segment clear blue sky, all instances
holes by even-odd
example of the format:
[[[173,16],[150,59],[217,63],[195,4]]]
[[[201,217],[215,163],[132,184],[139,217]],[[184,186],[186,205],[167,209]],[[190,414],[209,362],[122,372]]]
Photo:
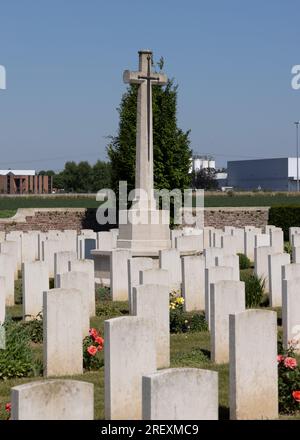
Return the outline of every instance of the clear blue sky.
[[[300,90],[296,91],[291,88],[291,66],[300,63],[300,48],[299,1],[293,0],[184,0],[109,0],[0,0],[0,65],[5,65],[7,72],[7,91],[0,91],[0,168],[62,169],[66,159],[95,161],[106,158],[106,136],[116,133],[118,125],[117,107],[125,87],[122,81],[123,69],[137,69],[137,51],[142,48],[152,48],[157,61],[161,55],[165,58],[165,72],[179,83],[178,124],[184,130],[191,129],[192,148],[196,152],[212,153],[220,166],[230,160],[245,157],[278,157],[295,154],[295,132],[292,122],[300,118]]]

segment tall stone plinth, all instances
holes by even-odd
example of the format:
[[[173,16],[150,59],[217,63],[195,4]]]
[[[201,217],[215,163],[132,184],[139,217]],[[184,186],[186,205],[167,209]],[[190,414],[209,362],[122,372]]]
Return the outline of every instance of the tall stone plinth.
[[[158,254],[159,250],[163,249],[167,249],[171,247],[169,224],[169,211],[165,210],[147,209],[131,209],[119,211],[119,235],[117,243],[117,248],[129,249],[135,252],[142,253],[151,251]]]

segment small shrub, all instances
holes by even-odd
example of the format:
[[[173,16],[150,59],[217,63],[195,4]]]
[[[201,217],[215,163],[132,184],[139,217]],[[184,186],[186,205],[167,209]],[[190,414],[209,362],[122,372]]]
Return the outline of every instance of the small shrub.
[[[91,328],[89,334],[83,341],[83,366],[85,370],[97,370],[104,366],[104,357],[102,352],[103,350],[104,340],[97,331],[95,328]]]
[[[22,279],[17,279],[19,280],[15,280],[15,304],[18,304],[16,305],[22,304]]]
[[[300,369],[294,356],[294,347],[291,345],[287,351],[283,353],[278,355],[277,359],[278,367],[278,386],[279,408],[279,412],[285,414],[292,414],[300,410]]]
[[[291,242],[285,242],[284,245],[284,250],[285,252],[290,254],[291,256],[292,254],[292,247],[290,243]]]
[[[99,316],[106,317],[110,317],[110,318],[118,316],[127,315],[129,314],[129,311],[128,304],[124,302],[119,302],[103,301],[105,302],[97,303],[96,306],[96,316],[101,317]]]
[[[239,266],[240,270],[248,269],[251,268],[251,263],[249,259],[245,254],[240,253],[238,254],[239,258]]]
[[[111,301],[112,299],[110,292],[110,288],[101,286],[96,289],[96,301]]]
[[[22,322],[19,324],[23,327],[24,331],[28,336],[31,341],[35,343],[42,343],[43,341],[43,322],[42,317],[40,312],[35,319],[28,321]]]
[[[178,308],[176,309],[170,310],[170,333],[174,334],[175,333],[181,333],[194,332],[207,331],[207,324],[205,320],[205,316],[204,313],[190,313],[184,312],[182,308]]]
[[[5,380],[11,378],[31,376],[40,374],[40,365],[35,360],[30,347],[30,339],[26,333],[19,324],[12,321],[8,321],[5,323],[6,349],[0,351],[0,379]]]
[[[207,331],[207,324],[203,313],[190,313],[184,312],[183,308],[184,300],[179,291],[172,291],[170,294],[170,333],[179,333],[194,332]]]
[[[245,281],[246,308],[258,307],[261,303],[264,297],[265,280],[253,273],[249,274],[250,273],[241,273],[241,281]]]

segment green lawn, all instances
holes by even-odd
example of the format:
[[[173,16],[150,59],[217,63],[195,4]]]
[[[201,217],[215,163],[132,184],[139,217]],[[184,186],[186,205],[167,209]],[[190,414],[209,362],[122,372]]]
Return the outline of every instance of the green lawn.
[[[12,197],[0,196],[0,218],[13,216],[18,208],[57,208],[65,207],[95,208],[99,207],[99,202],[96,201],[96,195],[92,194],[84,197],[79,194],[72,196],[59,196],[55,195],[41,196],[26,196]],[[228,207],[251,206],[300,205],[300,196],[296,194],[280,193],[245,193],[235,193],[232,195],[225,193],[212,194],[206,193],[204,202],[206,207]]]
[[[12,209],[8,210],[9,209],[2,210],[1,208],[0,213],[0,218],[7,218],[11,217],[15,215],[17,211],[16,209]]]

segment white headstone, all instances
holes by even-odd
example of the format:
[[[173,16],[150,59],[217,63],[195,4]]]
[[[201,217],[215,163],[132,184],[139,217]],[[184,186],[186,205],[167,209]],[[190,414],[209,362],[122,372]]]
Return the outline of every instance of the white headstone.
[[[269,288],[269,273],[268,260],[268,256],[273,254],[276,253],[274,248],[270,246],[263,246],[259,247],[255,247],[254,265],[254,271],[256,275],[264,280],[265,280],[265,291],[268,292]]]
[[[237,254],[238,250],[238,239],[234,236],[225,234],[221,236],[221,246],[224,250],[225,248],[226,253],[231,254]]]
[[[152,284],[156,284],[166,286],[167,286],[169,290],[169,274],[167,270],[162,269],[152,268],[153,269],[148,269],[141,271],[140,272],[140,280],[139,284],[141,285]]]
[[[80,291],[81,295],[81,310],[82,318],[81,316],[82,332],[82,339],[89,334],[90,325],[89,308],[89,303],[90,299],[89,294],[86,288],[89,281],[89,277],[87,273],[83,272],[75,272],[71,271],[57,275],[56,282],[58,289],[70,289],[68,290],[76,289]]]
[[[294,246],[292,249],[292,262],[295,263],[300,263],[300,246]]]
[[[58,240],[52,240],[48,240],[42,241],[41,246],[42,252],[42,256],[41,260],[45,262],[47,264],[49,275],[50,278],[54,278],[54,254],[58,252],[62,251],[62,242]]]
[[[159,268],[162,269],[167,270],[169,274],[169,285],[171,290],[181,290],[182,275],[181,270],[181,265],[180,252],[176,249],[163,249],[165,250],[160,250],[159,255]]]
[[[83,370],[82,325],[82,296],[80,291],[76,289],[52,289],[43,293],[43,341],[44,363],[44,376],[58,376],[82,374]]]
[[[23,234],[23,231],[12,231],[6,234],[6,241],[10,242],[14,242],[17,243],[17,253],[16,251],[17,258],[17,262],[18,270],[22,269],[21,268],[21,242]],[[6,250],[3,252],[7,252]]]
[[[42,312],[43,306],[43,292],[49,290],[49,284],[48,267],[44,262],[38,261],[33,262],[29,262],[23,263],[22,268],[22,285],[23,301],[22,305],[23,309],[23,319],[28,320],[36,318],[38,314]]]
[[[245,255],[252,261],[254,261],[254,256],[255,240],[255,236],[257,233],[256,231],[250,230],[245,230],[244,241]]]
[[[203,235],[188,235],[190,236],[184,235],[186,236],[182,236],[176,237],[175,242],[175,248],[182,252],[186,251],[189,252],[199,252],[203,251]]]
[[[6,306],[13,306],[15,302],[14,299],[14,277],[15,271],[14,269],[15,265],[15,261],[14,257],[9,254],[0,253],[0,277],[4,277],[5,279],[5,300]]]
[[[223,248],[219,248],[212,247],[204,249],[203,253],[205,260],[205,267],[207,268],[211,267],[215,267],[216,263],[216,257],[220,256],[227,255],[226,251],[227,250]]]
[[[257,234],[255,235],[254,244],[255,248],[263,246],[271,246],[270,234]]]
[[[18,253],[19,243],[16,241],[5,241],[1,243],[0,244],[0,253],[3,254],[10,255],[11,259],[11,263],[13,264],[14,274],[14,279],[17,280],[18,278],[19,263],[18,262]]]
[[[289,342],[292,342],[293,347],[295,348],[296,352],[300,353],[300,309],[299,292],[300,278],[296,278],[287,280],[285,278],[283,281],[282,304],[282,312],[283,340],[283,345],[286,350],[289,346]]]
[[[272,225],[265,225],[263,228],[263,233],[266,234],[270,234],[273,230],[277,228],[276,226]]]
[[[270,244],[273,248],[275,251],[279,253],[284,251],[284,236],[283,232],[281,228],[270,229]]]
[[[212,233],[212,246],[215,247],[221,247],[221,239],[224,234],[224,230],[223,232],[222,229],[214,229],[214,231]]]
[[[230,419],[273,419],[278,417],[278,383],[277,360],[277,313],[272,311],[258,310],[253,309],[229,316],[229,331],[230,359],[229,363],[230,377]]]
[[[139,286],[133,288],[133,315],[138,317],[147,319],[154,323],[155,338],[155,342],[157,358],[157,368],[167,368],[170,364],[170,328],[169,305],[169,291],[168,287],[157,284],[148,284]]]
[[[85,290],[89,298],[89,303],[90,317],[94,317],[96,313],[95,308],[95,288],[94,265],[94,261],[89,259],[85,260],[74,260],[69,262],[69,271],[74,272],[84,272],[88,274],[88,283]]]
[[[245,233],[244,229],[240,228],[234,228],[230,234],[236,238],[237,246],[237,253],[240,253],[245,254],[245,248],[244,237]]]
[[[153,268],[153,261],[151,258],[141,257],[134,258],[130,258],[128,261],[128,289],[129,311],[132,315],[133,307],[132,301],[133,291],[133,287],[140,285],[140,271]]]
[[[220,281],[234,280],[234,271],[232,267],[217,266],[219,267],[213,267],[205,269],[205,316],[210,329],[210,302],[211,284]]]
[[[0,277],[0,326],[4,323],[6,314],[6,305],[5,307],[6,292],[5,279],[4,277]],[[1,349],[1,345],[0,343],[0,347]]]
[[[110,231],[102,231],[97,233],[97,249],[102,250],[111,250],[117,248],[117,238],[116,234]]]
[[[33,262],[38,259],[38,231],[29,231],[31,232],[24,233],[21,238],[21,257],[22,263]]]
[[[240,279],[239,260],[239,256],[235,254],[233,255],[220,255],[216,257],[216,266],[232,267],[233,269],[233,279],[238,281]]]
[[[218,420],[218,372],[193,368],[175,368],[160,371],[147,376],[143,376],[143,381],[142,385],[143,391],[143,420]]]
[[[68,272],[69,270],[69,265],[71,261],[77,260],[77,255],[75,252],[71,251],[60,251],[62,252],[58,252],[54,253],[54,277],[55,287],[57,287],[56,282],[57,284],[57,282],[56,278],[58,274],[62,274]]]
[[[182,295],[184,299],[184,310],[187,311],[200,310],[204,310],[205,306],[205,264],[203,256],[186,256],[181,259],[182,263]]]
[[[299,247],[300,245],[300,234],[298,233],[293,235],[292,236],[292,241],[291,245],[294,247]]]
[[[300,263],[293,263],[291,264],[287,264],[283,266],[282,267],[282,280],[285,279],[293,279],[300,278]]]
[[[85,381],[67,380],[62,380],[56,379],[52,380],[36,381],[13,387],[11,390],[11,401],[12,405],[11,416],[11,420],[94,420],[94,385]]]
[[[298,234],[300,234],[300,227],[290,227],[289,230],[289,241],[291,245],[293,245],[292,236]]]
[[[134,316],[110,319],[104,322],[105,377],[105,418],[113,420],[134,420],[142,418],[142,376],[156,372],[156,358],[155,335],[154,327],[152,322],[148,320]]]
[[[232,314],[241,312],[245,310],[245,286],[244,282],[238,281],[220,281],[211,284],[210,303],[211,342],[211,358],[213,362],[219,364],[224,363],[228,363],[229,359],[229,315]]]
[[[290,255],[287,253],[277,253],[269,255],[268,256],[269,291],[270,307],[281,307],[282,303],[282,266],[286,265],[290,263]]]
[[[131,251],[127,249],[113,249],[111,255],[110,281],[111,296],[113,301],[124,301],[128,300],[128,261],[132,255]]]
[[[175,248],[175,241],[177,237],[181,237],[183,235],[183,231],[180,229],[172,229],[174,230],[170,230],[170,236],[171,240],[172,248]]]
[[[204,227],[203,232],[203,243],[204,249],[208,248],[212,246],[212,235],[211,231],[215,228],[211,227]]]

